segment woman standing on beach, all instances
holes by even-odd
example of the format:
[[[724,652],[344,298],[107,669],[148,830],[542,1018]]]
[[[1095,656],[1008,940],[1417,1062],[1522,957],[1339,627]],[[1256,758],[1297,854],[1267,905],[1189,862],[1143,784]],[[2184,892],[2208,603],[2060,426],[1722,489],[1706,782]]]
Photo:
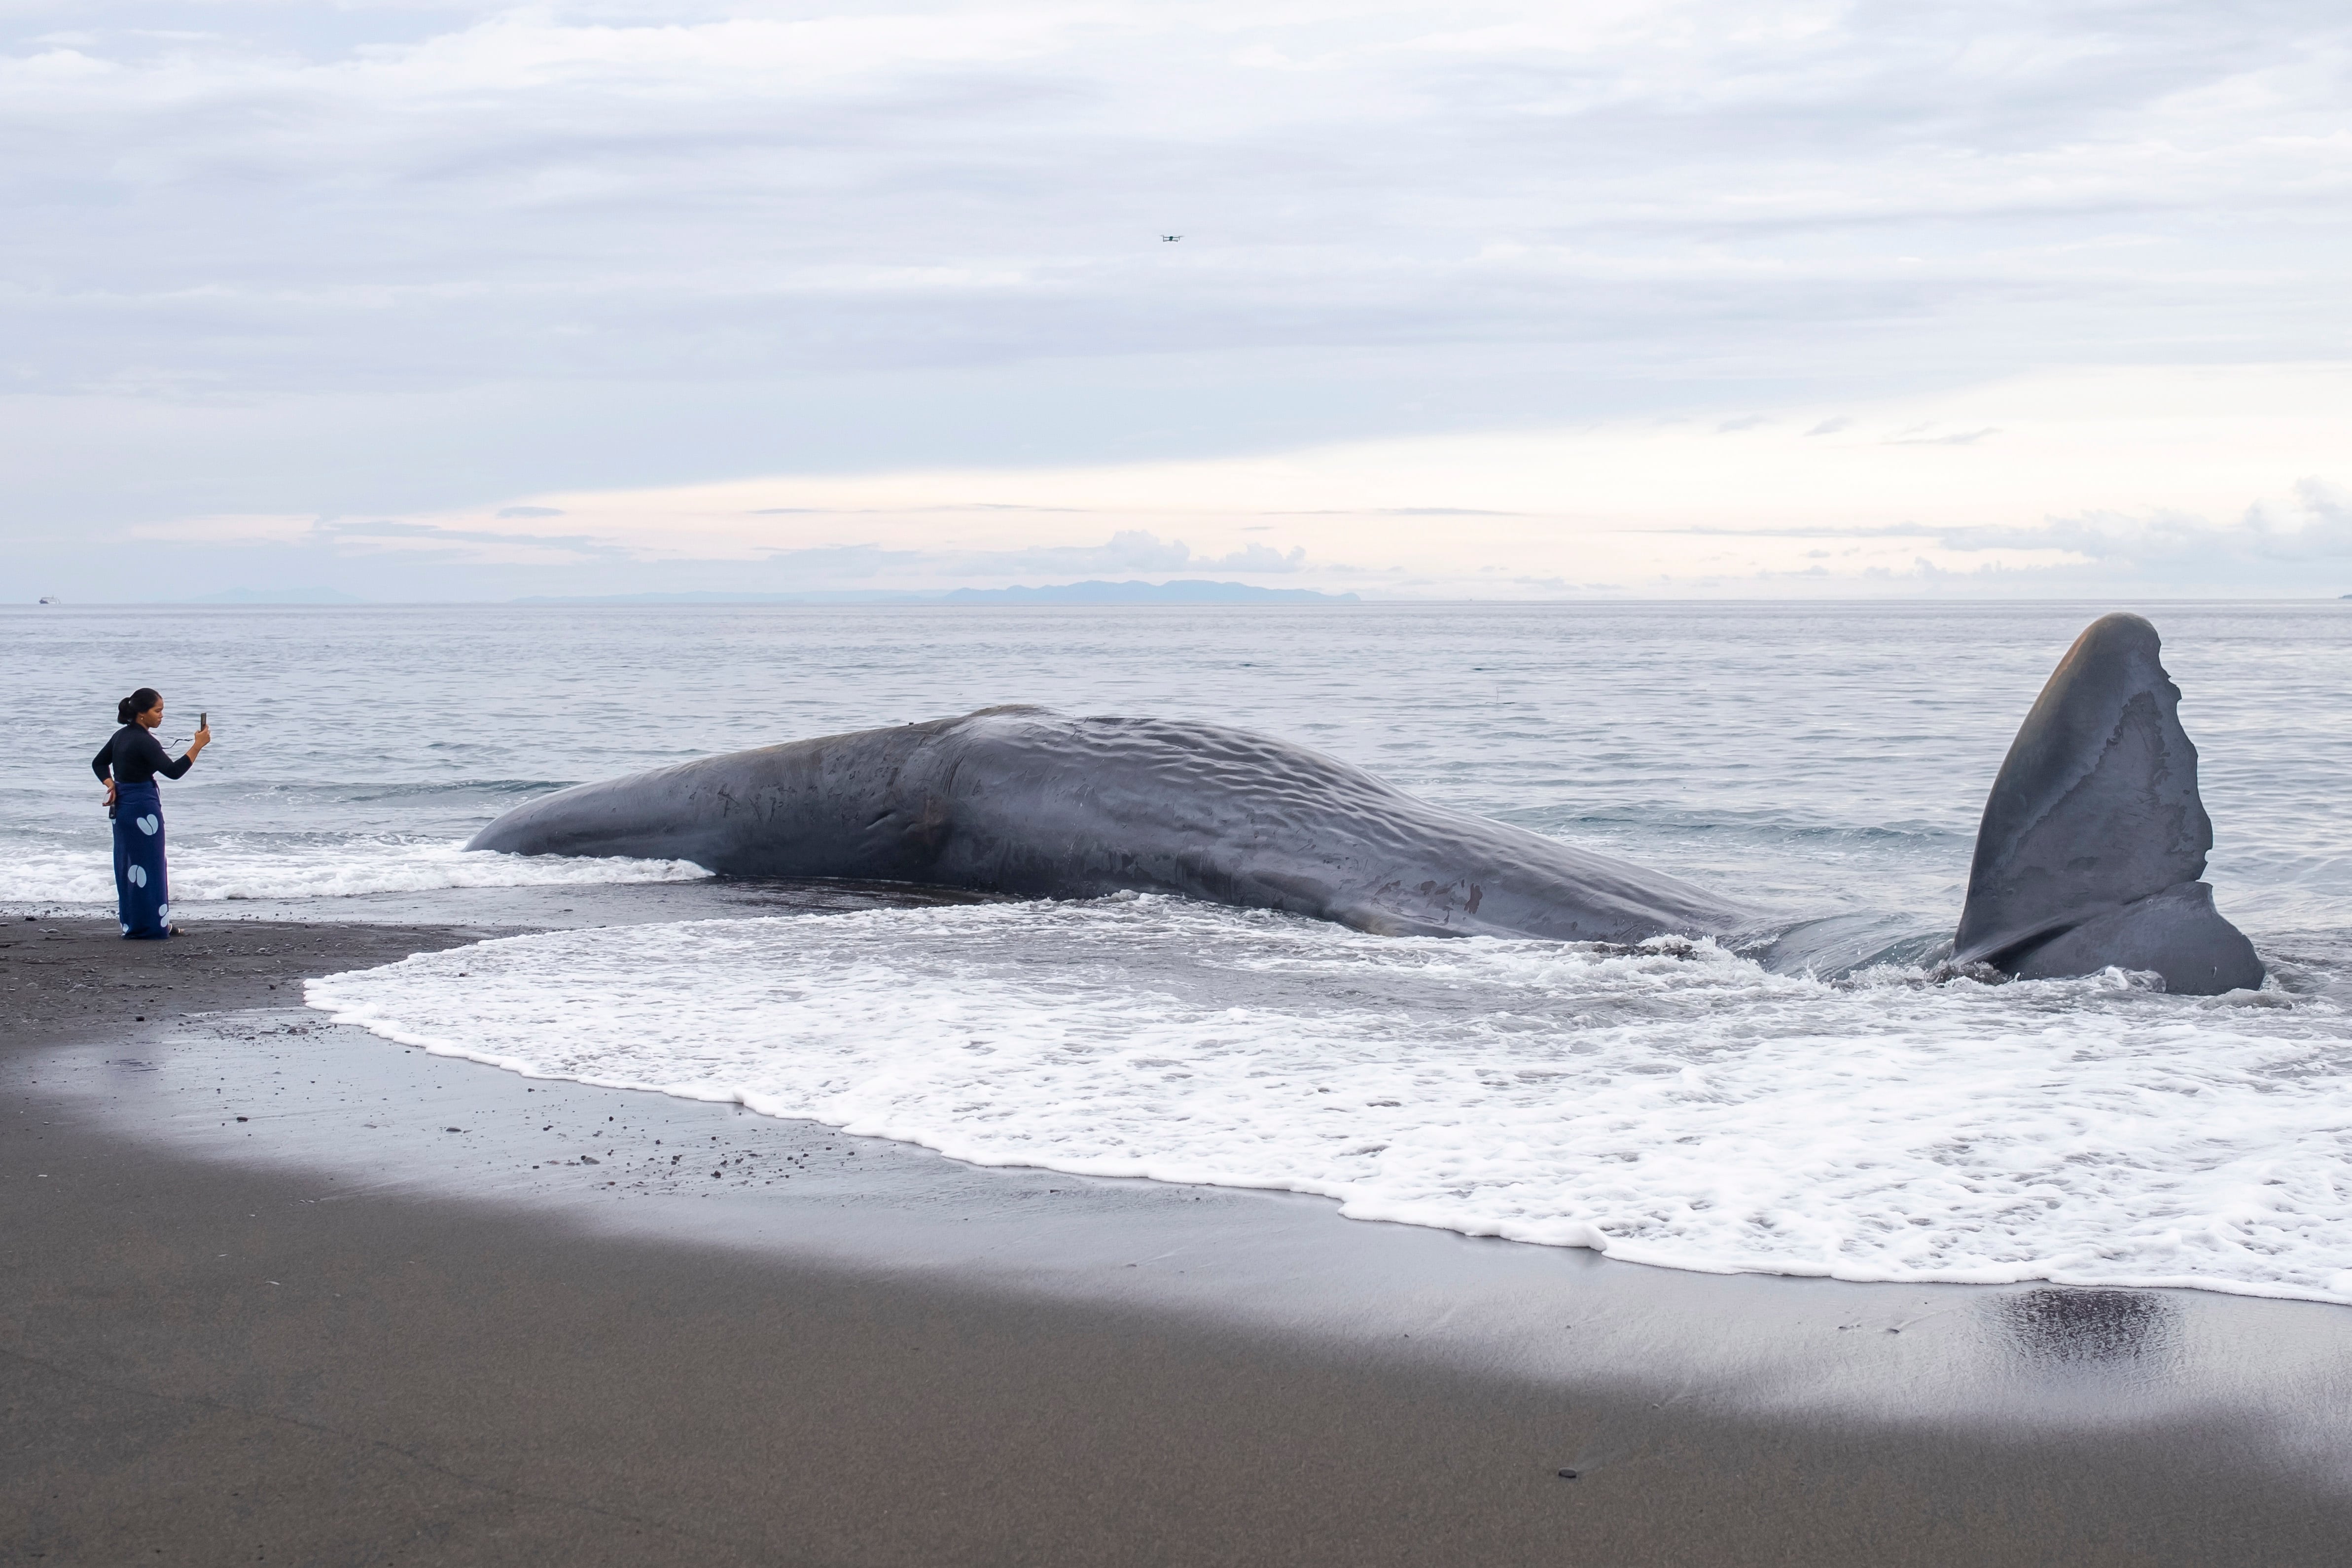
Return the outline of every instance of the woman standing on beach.
[[[163,939],[174,934],[169,918],[163,827],[157,777],[182,778],[211,739],[207,724],[196,731],[184,755],[173,762],[152,732],[162,723],[164,710],[161,693],[143,686],[118,704],[120,729],[92,759],[93,772],[107,786],[106,803],[113,821],[114,867],[122,935],[133,939]]]

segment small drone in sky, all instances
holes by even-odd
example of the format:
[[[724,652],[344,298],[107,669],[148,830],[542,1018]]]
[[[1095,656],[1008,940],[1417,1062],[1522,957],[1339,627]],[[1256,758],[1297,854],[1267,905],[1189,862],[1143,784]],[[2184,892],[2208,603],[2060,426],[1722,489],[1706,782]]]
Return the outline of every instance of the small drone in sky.
[[[1163,243],[1173,243],[1181,240],[1183,237],[1177,234],[1162,234],[1160,237]]]

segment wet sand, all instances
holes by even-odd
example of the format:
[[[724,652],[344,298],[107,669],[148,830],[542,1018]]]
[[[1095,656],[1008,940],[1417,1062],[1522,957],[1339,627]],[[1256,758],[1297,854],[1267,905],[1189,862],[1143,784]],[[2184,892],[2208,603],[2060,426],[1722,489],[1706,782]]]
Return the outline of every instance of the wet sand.
[[[1885,1286],[1677,1274],[1564,1252],[1342,1220],[1319,1200],[968,1168],[916,1150],[707,1104],[524,1079],[331,1027],[299,1004],[299,979],[492,934],[489,926],[202,921],[175,943],[122,943],[103,922],[50,918],[0,926],[0,1181],[8,1195],[0,1253],[0,1553],[47,1563],[2334,1563],[2352,1544],[2352,1311],[2191,1292]]]

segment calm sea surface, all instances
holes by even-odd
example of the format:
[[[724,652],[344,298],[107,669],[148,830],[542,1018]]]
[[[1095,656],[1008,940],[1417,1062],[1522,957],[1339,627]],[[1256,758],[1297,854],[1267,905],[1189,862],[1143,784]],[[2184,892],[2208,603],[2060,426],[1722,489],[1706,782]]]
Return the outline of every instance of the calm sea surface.
[[[1767,974],[1729,956],[1628,958],[1541,943],[1388,942],[1299,921],[1149,900],[908,910],[563,932],[326,983],[313,1000],[383,1033],[535,1070],[731,1100],[1001,1162],[1328,1192],[1358,1214],[1601,1248],[1658,1263],[1876,1278],[2162,1281],[2352,1301],[2352,604],[2141,605],[2161,630],[2218,837],[2209,879],[2274,969],[2259,997],[2170,999],[2125,977],[1991,988],[1893,973],[1839,985]],[[209,709],[217,744],[165,797],[176,903],[314,899],[321,917],[391,894],[463,920],[489,889],[694,876],[690,868],[463,857],[454,847],[500,810],[537,792],[723,750],[1024,700],[1076,711],[1211,718],[1301,741],[1423,794],[1793,909],[1876,908],[1946,930],[1957,913],[1979,811],[2009,741],[2057,657],[2104,605],[1679,605],[983,609],[745,607],[16,610],[4,613],[19,742],[0,755],[0,901],[22,909],[110,904],[106,826],[88,763],[131,686],[161,687],[175,740]]]
[[[1435,799],[1609,848],[1748,894],[1911,910],[1944,921],[1956,911],[1979,811],[2007,743],[2057,656],[2102,605],[1479,605],[1134,609],[508,608],[12,610],[4,615],[21,743],[0,753],[0,899],[109,900],[103,815],[85,761],[110,731],[114,700],[140,683],[166,691],[169,737],[184,741],[201,708],[215,714],[216,746],[166,797],[183,900],[234,865],[257,896],[297,892],[331,866],[345,889],[413,886],[396,849],[454,842],[529,794],[722,750],[1028,700],[1075,711],[1212,718],[1302,741]],[[2340,929],[2352,883],[2352,605],[2146,605],[2163,633],[2218,835],[2211,875],[2226,909],[2253,929]]]

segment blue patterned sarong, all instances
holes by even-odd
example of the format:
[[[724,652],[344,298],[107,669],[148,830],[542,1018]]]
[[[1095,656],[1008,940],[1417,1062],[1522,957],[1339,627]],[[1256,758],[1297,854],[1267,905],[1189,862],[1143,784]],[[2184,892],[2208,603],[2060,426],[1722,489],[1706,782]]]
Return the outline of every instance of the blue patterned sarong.
[[[164,831],[158,786],[152,783],[119,784],[113,823],[114,868],[122,934],[131,939],[161,939],[170,936]]]

